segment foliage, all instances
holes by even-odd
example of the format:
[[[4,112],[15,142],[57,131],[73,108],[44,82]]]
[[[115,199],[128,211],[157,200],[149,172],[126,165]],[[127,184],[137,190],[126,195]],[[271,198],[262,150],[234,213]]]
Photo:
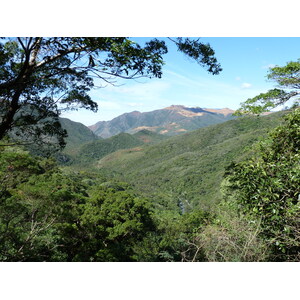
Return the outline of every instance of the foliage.
[[[58,169],[54,161],[34,158],[29,154],[20,150],[16,153],[8,148],[0,153],[1,166],[0,175],[1,184],[0,199],[0,261],[122,261],[133,260],[133,246],[144,238],[144,234],[155,229],[152,217],[151,206],[148,201],[135,196],[129,185],[120,183],[105,183],[105,179],[100,176],[85,173],[79,174],[70,173],[66,174]]]
[[[269,139],[262,142],[258,145],[253,157],[245,161],[233,164],[228,168],[227,173],[228,180],[231,184],[230,189],[235,195],[236,202],[241,212],[247,213],[256,219],[261,219],[261,235],[271,244],[273,253],[272,260],[294,260],[299,258],[299,215],[300,209],[299,205],[300,193],[300,156],[299,152],[300,146],[300,110],[296,109],[285,117],[285,123],[277,128],[269,135]]]
[[[142,240],[144,236],[150,231],[154,231],[154,225],[151,214],[151,207],[149,203],[143,199],[137,197],[128,189],[128,185],[119,183],[117,184],[106,184],[96,188],[88,200],[83,207],[83,213],[80,219],[80,225],[83,230],[89,234],[85,237],[84,250],[81,255],[76,257],[77,260],[102,261],[132,261],[134,252],[132,248],[135,244]]]
[[[6,151],[1,151],[0,159],[1,161],[1,192],[0,197],[1,201],[0,212],[0,236],[1,240],[0,257],[1,261],[14,260],[26,260],[24,256],[31,255],[32,251],[32,240],[35,239],[37,233],[44,231],[40,225],[39,221],[35,222],[35,218],[37,215],[36,205],[33,209],[34,204],[26,200],[22,202],[18,196],[23,196],[23,191],[18,188],[24,185],[32,176],[41,176],[46,170],[39,164],[37,160],[33,159],[30,155],[19,150],[18,152]],[[46,220],[44,224],[46,227]]]
[[[156,231],[148,233],[143,240],[134,246],[136,252],[134,256],[137,261],[150,261],[148,262],[167,261],[171,262],[178,261],[203,261],[205,258],[202,251],[192,242],[199,231],[203,230],[211,218],[210,213],[199,210],[195,210],[191,212],[183,214],[179,214],[178,212],[166,209],[155,210],[153,217],[156,227]]]
[[[0,261],[204,261],[242,261],[299,260],[299,180],[299,125],[300,112],[296,109],[292,114],[279,113],[261,117],[245,117],[222,124],[195,131],[180,137],[170,138],[155,145],[143,146],[144,150],[123,149],[113,154],[120,160],[109,161],[109,169],[98,169],[97,174],[86,171],[75,172],[71,167],[65,168],[58,167],[54,160],[35,157],[17,147],[0,147]],[[267,129],[279,124],[281,115],[286,115],[286,122],[271,133],[268,139],[259,143],[255,150],[241,152],[243,147],[252,145],[262,135],[266,135]],[[235,158],[237,162],[227,170],[227,178],[220,187],[225,165]],[[225,191],[226,203],[216,207]],[[111,173],[109,180],[105,175],[104,170]],[[111,139],[111,145],[116,145],[118,140]],[[112,156],[101,158],[102,163]],[[118,168],[124,175],[117,173]]]
[[[285,66],[281,67],[277,66],[270,68],[269,74],[267,76],[268,79],[276,82],[280,88],[286,89],[286,91],[278,88],[272,89],[265,93],[261,93],[253,98],[250,98],[242,104],[240,109],[235,113],[238,115],[245,113],[261,114],[274,108],[285,104],[289,101],[294,101],[293,106],[295,107],[299,105],[298,98],[296,97],[299,93],[300,83],[300,60],[294,62],[288,62]]]
[[[41,145],[45,143],[57,143],[62,148],[65,144],[66,131],[61,128],[58,117],[62,110],[84,108],[97,111],[97,103],[92,100],[88,93],[94,86],[94,78],[100,81],[100,85],[108,83],[114,83],[115,78],[131,79],[141,77],[155,77],[160,78],[162,74],[163,57],[167,52],[167,46],[163,40],[153,39],[147,42],[142,46],[124,37],[51,37],[47,38],[37,37],[17,38],[2,39],[0,46],[0,137],[1,141],[8,133],[16,142],[37,143]],[[202,65],[208,67],[208,71],[217,75],[221,69],[214,56],[214,52],[209,45],[205,45],[197,40],[184,39],[175,39],[178,49]],[[56,137],[57,141],[53,141]]]
[[[81,147],[76,156],[76,163],[90,163],[100,159],[106,155],[116,151],[120,149],[126,149],[131,148],[142,145],[143,141],[139,139],[132,135],[125,133],[121,133],[117,135],[107,139],[103,139],[94,141],[95,142],[86,143]]]
[[[80,148],[83,144],[99,140],[101,138],[95,135],[91,130],[81,123],[72,121],[66,118],[59,118],[60,123],[63,129],[67,131],[68,135],[65,140],[66,146],[62,151],[56,152],[52,152],[52,154],[60,164],[64,165],[68,165],[72,163]],[[34,150],[30,144],[25,148],[29,149],[31,153],[37,155],[40,153]]]
[[[218,74],[220,71],[220,64],[219,64],[214,56],[214,52],[210,46],[209,44],[204,44],[199,42],[199,39],[193,40],[191,40],[187,38],[183,39],[184,38],[178,38],[175,40],[171,39],[169,40],[173,40],[178,47],[178,50],[183,52],[184,53],[189,57],[193,59],[203,66],[209,66],[208,71],[212,73],[213,74]]]
[[[137,138],[143,142],[143,143],[150,144],[155,144],[160,142],[168,138],[169,137],[161,134],[160,134],[144,129],[133,134],[133,136]]]
[[[47,159],[35,158],[20,149],[17,152],[8,147],[0,153],[1,168],[0,223],[0,261],[194,261],[203,260],[202,252],[197,250],[191,242],[195,233],[206,224],[210,217],[209,213],[197,210],[189,213],[181,214],[177,211],[166,208],[155,209],[150,200],[137,195],[130,185],[115,181],[109,181],[99,174],[64,172],[58,168],[53,160]]]
[[[235,206],[230,203],[221,202],[218,208],[218,212],[207,226],[200,232],[196,235],[194,243],[200,249],[201,249],[206,260],[212,262],[251,262],[266,261],[268,257],[269,251],[268,244],[260,236],[261,231],[260,220],[254,221],[244,215],[239,214]]]
[[[173,137],[154,145],[144,145],[139,149],[121,150],[103,157],[98,163],[98,172],[106,171],[116,177],[133,185],[136,189],[154,202],[156,206],[179,211],[181,205],[186,212],[198,208],[206,210],[212,209],[221,199],[220,186],[225,168],[234,159],[241,159],[247,155],[250,146],[261,138],[266,135],[268,129],[272,128],[280,123],[280,116],[285,112],[281,112],[261,117],[247,116],[234,120],[200,129],[177,137]],[[91,161],[89,168],[97,163]],[[249,148],[244,151],[245,146]]]
[[[67,130],[68,136],[65,140],[66,142],[66,146],[64,149],[64,154],[68,154],[72,155],[76,154],[81,145],[82,145],[86,143],[95,141],[102,138],[95,135],[91,130],[81,123],[72,121],[66,118],[59,118],[60,123],[63,129]]]

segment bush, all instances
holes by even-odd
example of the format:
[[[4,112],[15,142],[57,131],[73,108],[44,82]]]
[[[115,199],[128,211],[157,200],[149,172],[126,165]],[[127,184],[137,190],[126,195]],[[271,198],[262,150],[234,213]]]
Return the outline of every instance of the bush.
[[[261,219],[261,231],[260,235],[271,245],[272,251],[271,260],[279,261],[284,260],[297,260],[300,252],[299,237],[299,219],[300,207],[299,203],[300,197],[300,115],[300,110],[299,108],[285,116],[285,123],[277,128],[270,134],[268,139],[258,144],[256,151],[252,158],[246,161],[229,166],[226,175],[230,184],[229,189],[234,195],[235,200],[240,212],[248,214],[254,219]]]

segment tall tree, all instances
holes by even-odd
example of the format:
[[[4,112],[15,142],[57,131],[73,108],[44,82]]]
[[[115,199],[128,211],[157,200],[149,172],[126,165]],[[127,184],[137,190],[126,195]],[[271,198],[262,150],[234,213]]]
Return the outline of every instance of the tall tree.
[[[228,186],[231,195],[229,200],[235,203],[240,211],[249,215],[254,219],[259,220],[261,229],[260,235],[265,239],[272,249],[272,260],[292,260],[299,261],[300,253],[300,224],[299,216],[300,208],[299,204],[300,198],[300,157],[299,153],[300,145],[300,109],[298,108],[285,116],[285,123],[277,128],[269,134],[269,138],[259,143],[254,151],[253,156],[243,162],[235,163],[228,167],[226,174],[229,183]]]
[[[163,40],[154,39],[150,40],[143,46],[124,37],[100,37],[96,38],[84,37],[55,37],[49,38],[35,37],[2,39],[0,50],[0,140],[10,133],[17,140],[20,136],[22,140],[39,142],[52,141],[51,137],[58,137],[59,145],[63,146],[66,132],[62,130],[58,121],[58,116],[62,110],[85,108],[97,112],[97,105],[87,93],[94,87],[94,78],[98,78],[103,83],[114,83],[115,78],[131,79],[141,77],[155,77],[159,78],[162,76],[163,56],[168,50],[166,44]],[[170,38],[177,46],[179,50],[193,59],[202,66],[206,67],[209,73],[217,74],[222,70],[215,57],[213,49],[207,44],[202,43],[197,39]]]
[[[275,260],[299,260],[300,253],[299,246],[299,204],[300,196],[299,192],[300,178],[299,174],[300,122],[299,98],[300,90],[300,59],[295,62],[290,62],[282,67],[276,66],[270,69],[267,78],[276,82],[279,88],[272,89],[244,102],[236,114],[250,113],[259,114],[285,104],[286,108],[291,108],[291,112],[285,116],[285,123],[269,134],[269,138],[258,144],[254,151],[254,156],[243,162],[235,163],[229,166],[226,174],[229,181],[229,189],[233,194],[239,210],[259,220],[261,230],[260,234],[271,248],[272,252],[270,259]]]
[[[269,111],[274,108],[282,105],[286,105],[289,100],[291,106],[296,106],[300,104],[297,97],[300,93],[300,58],[298,61],[294,62],[292,61],[288,63],[283,67],[277,66],[270,68],[267,78],[268,79],[276,82],[279,88],[272,89],[265,93],[262,93],[252,98],[247,99],[244,103],[242,103],[241,107],[236,114],[249,113],[259,114],[264,112]]]

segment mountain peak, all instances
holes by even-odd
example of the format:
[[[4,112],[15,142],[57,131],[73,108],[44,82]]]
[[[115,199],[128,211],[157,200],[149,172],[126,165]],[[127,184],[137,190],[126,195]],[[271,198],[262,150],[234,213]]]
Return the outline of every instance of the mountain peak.
[[[201,116],[205,114],[203,113],[210,113],[206,111],[199,107],[188,107],[181,105],[172,105],[170,106],[165,108],[165,110],[171,110],[176,112],[177,113],[186,117],[190,117]]]
[[[182,105],[172,105],[163,109],[173,110],[186,109],[186,107]]]
[[[220,114],[224,114],[222,115],[226,116],[230,114],[233,114],[235,111],[231,109],[227,108],[215,109],[205,108],[206,111],[215,113]]]
[[[187,107],[183,105],[172,105],[163,109],[168,110],[172,110],[178,112],[187,116],[188,117],[190,117],[194,115],[190,113],[194,113],[196,117],[196,115],[203,115],[203,113],[215,113],[219,114],[228,115],[234,113],[235,111],[226,107],[227,108],[201,108],[197,106],[198,107]],[[189,113],[187,113],[183,111],[191,112]]]
[[[134,133],[143,129],[162,134],[169,135],[175,135],[206,126],[226,121],[234,117],[230,116],[234,111],[227,108],[219,109],[208,109],[197,107],[187,107],[183,105],[172,105],[168,107],[148,112],[143,112],[135,111],[123,114],[110,121],[105,121],[99,122],[94,125],[89,127],[96,134],[104,138],[107,138],[122,132]]]
[[[129,113],[126,114],[137,115],[143,114],[139,111],[133,111]]]

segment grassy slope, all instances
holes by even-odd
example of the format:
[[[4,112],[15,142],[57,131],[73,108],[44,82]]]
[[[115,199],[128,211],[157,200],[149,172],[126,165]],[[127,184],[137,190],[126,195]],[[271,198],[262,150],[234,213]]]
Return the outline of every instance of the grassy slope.
[[[200,129],[180,136],[174,137],[153,146],[143,146],[135,149],[118,151],[102,158],[97,164],[100,169],[112,172],[123,180],[135,185],[137,189],[149,196],[157,203],[168,205],[172,208],[183,205],[187,211],[189,208],[200,207],[206,209],[210,208],[220,200],[220,184],[222,180],[225,168],[231,161],[240,159],[247,154],[244,149],[250,146],[266,134],[268,130],[278,125],[281,121],[280,116],[284,113],[278,113],[267,116],[261,117],[245,117]]]

